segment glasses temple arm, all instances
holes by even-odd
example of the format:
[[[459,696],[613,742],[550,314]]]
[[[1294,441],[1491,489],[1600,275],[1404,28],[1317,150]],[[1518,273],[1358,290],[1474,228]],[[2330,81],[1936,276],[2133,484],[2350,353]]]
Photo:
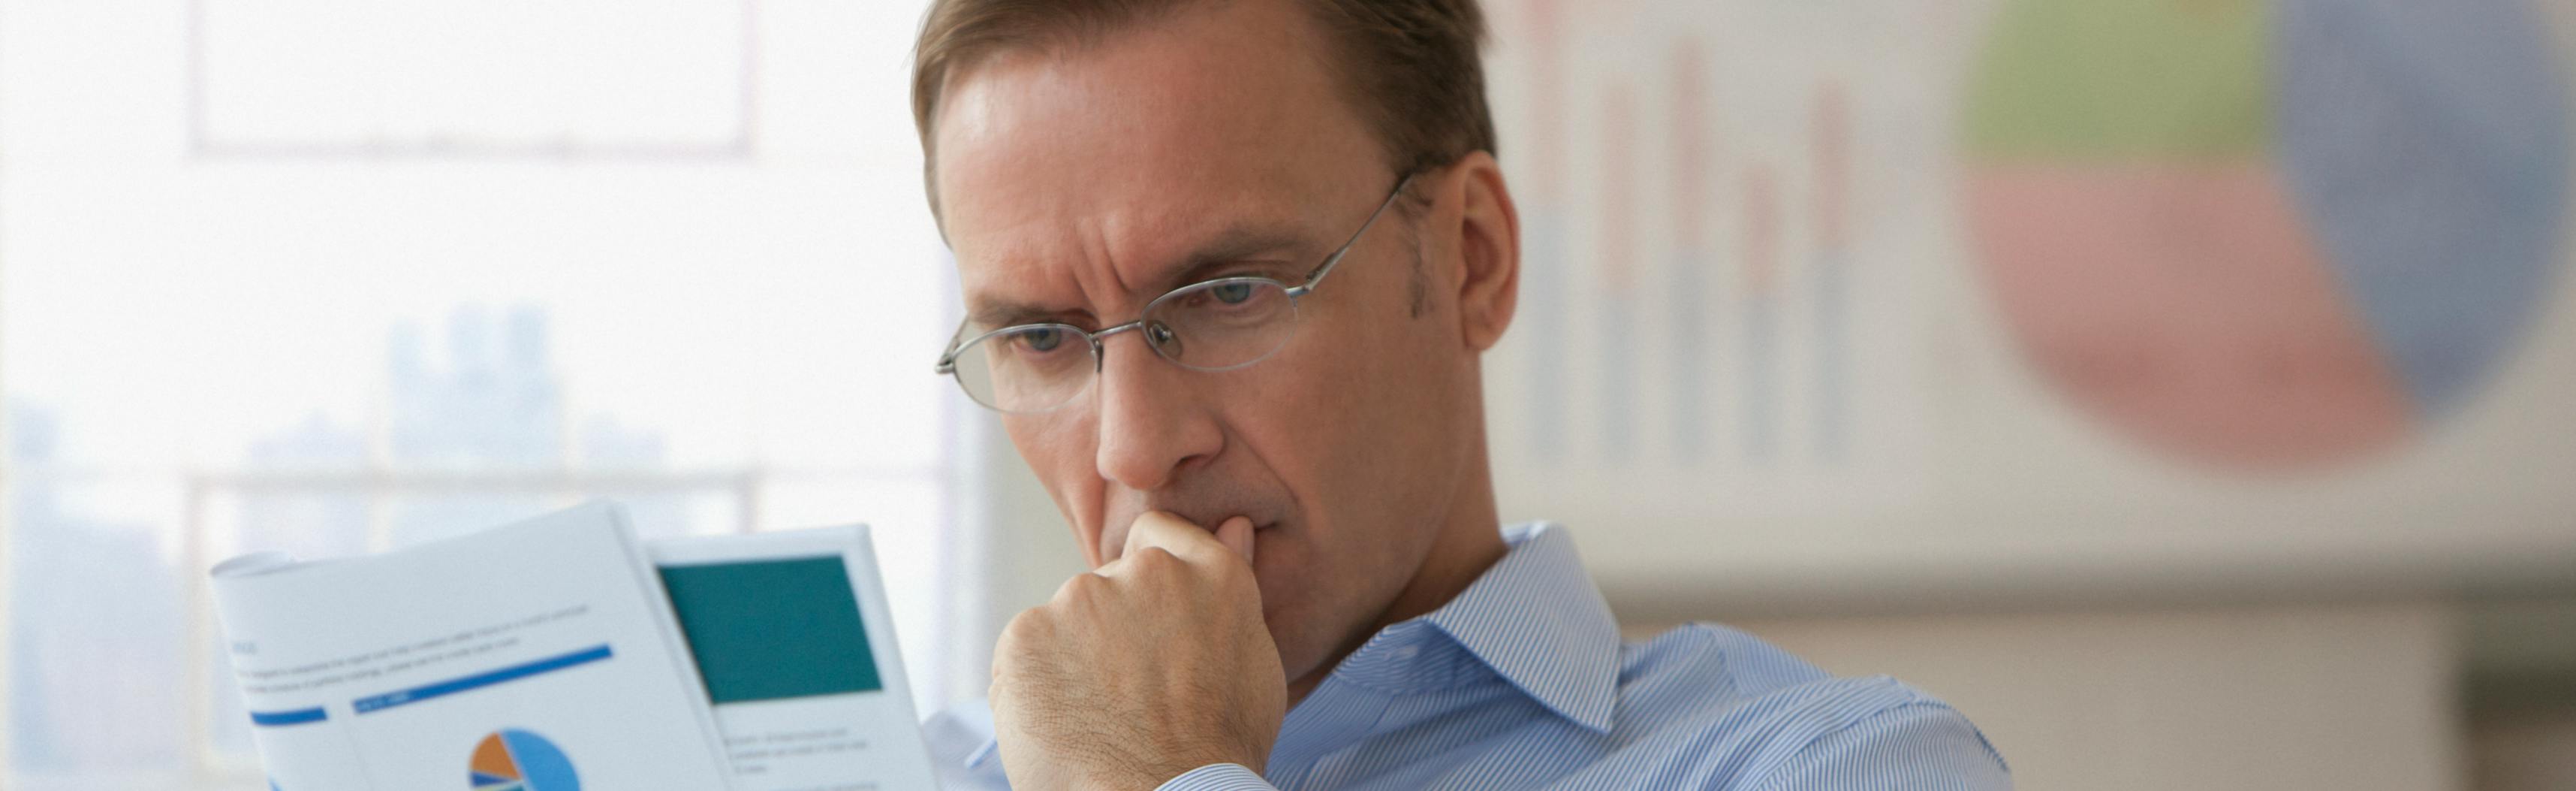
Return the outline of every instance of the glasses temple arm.
[[[1298,295],[1309,292],[1334,270],[1342,260],[1382,215],[1395,205],[1402,196],[1412,177],[1410,173],[1401,179],[1389,195],[1352,236],[1306,277],[1304,283],[1292,291]]]
[[[959,345],[965,338],[970,324],[970,320],[961,320],[960,324],[943,351],[935,367],[934,373],[944,375],[953,373],[955,369],[955,359],[960,350]]]

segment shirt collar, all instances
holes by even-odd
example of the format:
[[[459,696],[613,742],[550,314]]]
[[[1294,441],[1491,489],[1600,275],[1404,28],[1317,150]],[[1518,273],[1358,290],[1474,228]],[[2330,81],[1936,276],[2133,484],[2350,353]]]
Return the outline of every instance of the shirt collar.
[[[1521,691],[1559,715],[1596,732],[1608,732],[1615,703],[1620,641],[1615,619],[1582,564],[1566,528],[1549,523],[1532,523],[1505,530],[1510,552],[1449,603],[1423,617]]]

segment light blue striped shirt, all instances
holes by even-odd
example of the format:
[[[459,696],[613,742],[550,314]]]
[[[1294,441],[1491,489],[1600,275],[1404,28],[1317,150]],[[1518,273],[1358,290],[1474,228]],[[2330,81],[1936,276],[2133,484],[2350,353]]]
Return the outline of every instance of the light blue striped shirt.
[[[1202,767],[1170,780],[1159,791],[1447,790],[1725,789],[1729,791],[1802,791],[1812,789],[1928,789],[1979,791],[2012,787],[2004,761],[1965,717],[1939,701],[1885,677],[1839,679],[1745,633],[1714,625],[1683,626],[1646,641],[1622,643],[1610,610],[1583,569],[1566,529],[1542,523],[1508,529],[1509,553],[1451,602],[1430,614],[1390,626],[1355,651],[1287,715],[1264,776],[1232,763]],[[989,710],[978,702],[943,712],[925,725],[947,791],[1000,791],[1009,788],[992,742]]]

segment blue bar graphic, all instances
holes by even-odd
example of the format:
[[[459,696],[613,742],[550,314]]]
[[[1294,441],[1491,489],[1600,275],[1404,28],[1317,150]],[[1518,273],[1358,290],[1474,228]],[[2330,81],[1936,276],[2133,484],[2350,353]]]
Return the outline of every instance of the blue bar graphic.
[[[252,712],[250,716],[254,725],[266,727],[284,726],[323,721],[327,719],[327,712],[321,706],[306,709],[276,712]]]
[[[610,647],[604,644],[592,648],[474,675],[355,700],[353,706],[359,715],[384,709],[507,682],[610,658],[612,654]]]

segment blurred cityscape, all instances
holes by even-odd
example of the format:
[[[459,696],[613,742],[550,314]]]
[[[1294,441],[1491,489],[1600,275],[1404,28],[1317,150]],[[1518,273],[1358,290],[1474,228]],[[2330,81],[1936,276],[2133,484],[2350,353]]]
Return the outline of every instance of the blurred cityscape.
[[[178,757],[179,739],[122,739],[119,735],[158,730],[177,735],[183,679],[177,647],[184,632],[178,582],[151,526],[92,519],[66,506],[60,482],[20,474],[11,489],[10,518],[15,533],[11,575],[11,690],[7,729],[12,756],[28,769],[169,764]],[[43,407],[11,405],[11,463],[18,470],[39,470],[55,460],[62,426]]]
[[[382,509],[384,546],[400,546],[499,524],[544,510],[565,494],[618,497],[648,534],[686,531],[685,495],[666,492],[553,492],[542,485],[549,473],[654,470],[665,463],[662,436],[599,416],[571,425],[543,309],[465,307],[451,313],[437,348],[419,324],[399,324],[388,334],[382,442],[370,442],[370,427],[343,425],[317,413],[245,447],[239,474],[189,472],[173,485],[207,487],[211,502],[235,504],[237,531],[228,545],[245,551],[283,550],[307,559],[371,550],[371,511]],[[10,511],[15,538],[8,728],[12,758],[24,771],[175,767],[183,759],[188,671],[182,585],[197,569],[179,569],[162,541],[169,527],[96,518],[75,504],[76,479],[46,473],[63,464],[62,436],[77,429],[43,404],[11,403],[11,465],[18,471]],[[215,667],[214,744],[246,752],[249,738],[221,667]],[[456,483],[407,489],[406,477]],[[521,475],[529,485],[476,486]],[[233,481],[259,482],[227,498]],[[221,518],[210,516],[195,529],[220,529]]]

